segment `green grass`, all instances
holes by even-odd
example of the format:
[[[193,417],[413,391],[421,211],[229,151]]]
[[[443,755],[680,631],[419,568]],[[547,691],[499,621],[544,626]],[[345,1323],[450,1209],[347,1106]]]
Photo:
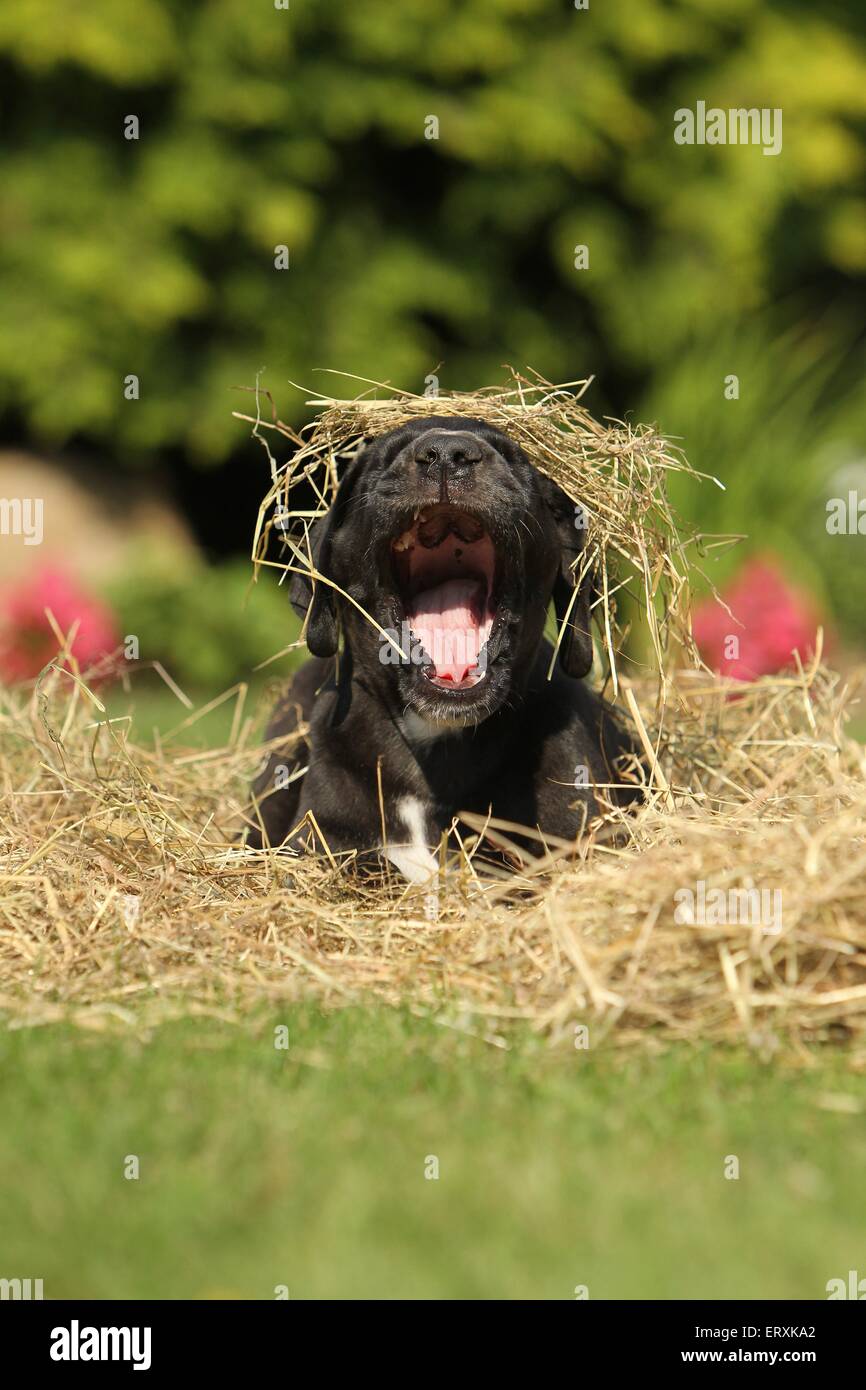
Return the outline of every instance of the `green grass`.
[[[188,710],[157,676],[147,680],[137,680],[129,695],[119,685],[99,693],[106,706],[106,715],[98,717],[118,718],[131,716],[129,727],[131,742],[148,746],[153,744],[155,730],[164,737],[223,692],[201,691],[192,688],[185,692],[194,707]],[[237,700],[233,696],[196,720],[174,738],[172,747],[195,748],[224,747],[230,738]],[[255,716],[260,709],[260,702],[269,687],[269,680],[254,674],[250,681],[243,712],[243,718]],[[263,727],[259,728],[258,738],[263,734]]]
[[[810,1070],[763,1064],[745,1055],[680,1047],[657,1057],[559,1050],[520,1034],[509,1052],[396,1011],[351,1009],[329,1015],[296,1007],[237,1026],[211,1020],[163,1025],[144,1041],[129,1034],[87,1034],[60,1025],[0,1034],[0,1276],[44,1278],[46,1297],[273,1297],[275,1285],[288,1285],[291,1298],[573,1298],[576,1285],[588,1285],[590,1298],[821,1298],[828,1279],[866,1268],[866,1123],[862,1114],[824,1107],[862,1104],[862,1083],[838,1054],[824,1054]],[[274,1026],[289,1026],[289,1051],[274,1049]],[[125,1156],[140,1158],[140,1180],[124,1179]],[[724,1178],[726,1155],[739,1158],[739,1180]],[[439,1180],[425,1180],[425,1160],[438,1157]]]

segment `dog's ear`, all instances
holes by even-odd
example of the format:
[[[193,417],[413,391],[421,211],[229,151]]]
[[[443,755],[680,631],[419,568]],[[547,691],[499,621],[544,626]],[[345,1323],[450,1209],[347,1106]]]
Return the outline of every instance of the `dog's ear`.
[[[585,511],[548,478],[540,474],[544,499],[555,520],[560,541],[561,557],[552,595],[555,613],[562,636],[559,648],[559,663],[567,675],[577,678],[585,676],[591,668],[593,660],[593,647],[591,631],[591,604],[596,589],[593,573],[582,573],[587,533]]]
[[[331,585],[296,572],[292,577],[290,588],[290,602],[300,617],[306,620],[306,640],[309,651],[316,656],[325,658],[335,656],[338,648],[339,632],[336,591]],[[334,500],[328,512],[314,522],[309,531],[309,553],[314,569],[326,579],[333,579],[333,552],[354,497],[356,487],[362,471],[365,453],[351,464],[341,480]]]

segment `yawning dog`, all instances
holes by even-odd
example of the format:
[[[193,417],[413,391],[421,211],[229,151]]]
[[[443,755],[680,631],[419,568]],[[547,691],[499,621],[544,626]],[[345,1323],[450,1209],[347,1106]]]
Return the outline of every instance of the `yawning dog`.
[[[594,787],[621,781],[614,762],[630,746],[610,707],[583,683],[593,657],[590,623],[594,579],[581,566],[586,533],[580,511],[507,435],[479,419],[433,415],[416,419],[370,442],[347,468],[329,512],[312,526],[309,543],[316,577],[295,574],[290,593],[313,657],[298,671],[271,719],[266,738],[289,736],[304,722],[310,731],[288,756],[275,749],[254,785],[254,816],[246,843],[383,855],[415,882],[436,872],[435,848],[458,814],[468,812],[533,829],[572,842],[598,807]],[[563,633],[555,663],[544,630],[551,601]]]

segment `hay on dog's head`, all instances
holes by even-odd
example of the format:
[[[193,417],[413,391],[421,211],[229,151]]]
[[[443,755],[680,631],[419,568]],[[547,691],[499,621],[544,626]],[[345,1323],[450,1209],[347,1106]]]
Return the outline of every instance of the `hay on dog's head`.
[[[697,661],[689,624],[689,576],[705,538],[684,537],[668,498],[667,481],[671,471],[695,473],[679,450],[648,426],[597,422],[580,403],[587,381],[555,386],[538,378],[531,380],[512,371],[509,385],[428,397],[365,384],[361,395],[347,401],[322,395],[306,401],[321,413],[298,434],[272,414],[263,418],[258,392],[256,417],[235,413],[254,422],[254,433],[266,447],[271,468],[271,486],[261,506],[252,554],[257,564],[317,576],[310,557],[308,534],[311,521],[328,509],[344,466],[370,438],[386,433],[415,417],[433,414],[479,418],[503,431],[523,448],[532,464],[559,485],[575,504],[575,525],[586,528],[587,543],[579,563],[595,571],[599,589],[594,611],[615,694],[618,686],[617,659],[622,637],[616,618],[618,597],[625,591],[644,615],[656,671],[664,672],[671,650]],[[297,448],[287,461],[278,463],[263,431],[288,437]],[[317,500],[313,507],[296,503],[300,483],[306,499],[311,489]]]

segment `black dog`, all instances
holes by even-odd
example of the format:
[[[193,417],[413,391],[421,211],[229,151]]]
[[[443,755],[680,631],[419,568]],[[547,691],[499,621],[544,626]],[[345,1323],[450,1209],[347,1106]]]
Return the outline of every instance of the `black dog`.
[[[500,431],[477,419],[433,416],[415,420],[371,442],[346,471],[331,509],[312,529],[310,543],[318,580],[295,575],[290,597],[304,618],[311,659],[299,670],[267,729],[270,740],[309,723],[307,742],[293,745],[290,764],[276,751],[254,785],[255,813],[247,844],[313,848],[383,854],[415,882],[436,872],[433,851],[458,812],[470,812],[538,829],[543,835],[573,841],[597,806],[593,786],[621,781],[614,762],[631,747],[609,706],[581,682],[593,663],[590,630],[592,576],[580,574],[585,533],[574,505],[556,485],[533,468],[522,449]],[[551,677],[552,646],[542,637],[551,598],[560,624],[568,620]]]

